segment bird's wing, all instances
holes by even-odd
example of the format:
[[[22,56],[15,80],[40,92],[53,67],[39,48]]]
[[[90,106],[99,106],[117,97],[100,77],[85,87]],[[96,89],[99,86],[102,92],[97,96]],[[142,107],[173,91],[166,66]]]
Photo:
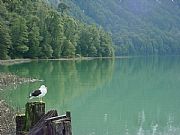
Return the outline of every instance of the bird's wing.
[[[41,91],[40,90],[36,90],[32,92],[31,95],[32,96],[37,96],[41,94]]]

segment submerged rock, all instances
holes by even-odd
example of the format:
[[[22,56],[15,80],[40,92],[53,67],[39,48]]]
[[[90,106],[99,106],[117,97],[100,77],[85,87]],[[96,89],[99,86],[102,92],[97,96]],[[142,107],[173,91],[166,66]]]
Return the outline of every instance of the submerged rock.
[[[20,77],[19,76],[8,73],[0,73],[0,90],[2,90],[6,87],[9,86],[16,85],[24,83],[32,82],[43,81],[43,80],[34,79],[30,78]]]

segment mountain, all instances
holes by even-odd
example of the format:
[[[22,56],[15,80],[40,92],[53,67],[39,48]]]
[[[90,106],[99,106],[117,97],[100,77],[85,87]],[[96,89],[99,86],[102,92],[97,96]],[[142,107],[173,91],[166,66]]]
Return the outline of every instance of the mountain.
[[[70,8],[70,14],[79,20],[89,24],[94,23],[97,25],[101,26],[107,31],[111,33],[116,50],[116,55],[136,55],[167,54],[180,54],[180,1],[176,0],[63,0],[62,2],[66,3]],[[57,2],[59,0],[53,0]],[[53,3],[52,0],[49,1]]]

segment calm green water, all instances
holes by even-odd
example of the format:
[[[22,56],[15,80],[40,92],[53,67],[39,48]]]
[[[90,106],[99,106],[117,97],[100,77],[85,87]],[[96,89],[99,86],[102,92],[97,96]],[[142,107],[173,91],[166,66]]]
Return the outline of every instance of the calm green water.
[[[11,72],[23,76],[41,79],[45,81],[28,84],[19,85],[6,91],[0,92],[0,98],[5,100],[17,110],[23,111],[29,92],[37,88],[42,84],[48,85],[48,92],[44,99],[47,106],[47,110],[52,109],[57,109],[61,114],[68,110],[72,111],[72,123],[74,135],[180,135],[180,57],[150,57],[146,58],[140,57],[142,58],[118,59],[112,60],[108,59],[104,60],[78,61],[42,61],[10,66],[1,66],[0,71],[7,72]]]

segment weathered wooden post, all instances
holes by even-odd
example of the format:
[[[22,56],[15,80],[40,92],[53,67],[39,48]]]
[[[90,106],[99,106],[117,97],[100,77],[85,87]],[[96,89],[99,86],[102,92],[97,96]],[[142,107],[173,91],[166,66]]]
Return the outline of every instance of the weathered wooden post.
[[[49,130],[48,131],[48,135],[72,135],[71,122],[71,114],[70,112],[66,112],[66,114],[64,115],[59,116],[46,119],[47,123],[47,126]]]
[[[17,115],[16,118],[16,135],[23,135],[24,130],[25,118],[25,114],[21,115]]]
[[[58,114],[56,110],[52,110],[48,112],[45,115],[45,103],[41,102],[29,102],[26,104],[26,108],[25,115],[20,116],[16,116],[16,134],[19,135],[60,135],[72,135],[71,126],[71,114],[70,112],[66,112],[66,113],[67,114],[58,116]]]
[[[50,133],[49,131],[51,130],[48,128],[48,124],[46,120],[46,119],[54,117],[57,117],[58,115],[57,111],[55,110],[51,110],[47,112],[36,124],[31,130],[30,128],[30,133],[29,131],[28,135],[53,135],[51,134]]]
[[[71,112],[70,111],[66,111],[66,116],[67,118],[71,118]]]
[[[68,111],[67,110],[66,115],[67,120],[64,121],[65,133],[64,135],[72,135],[71,121],[71,113],[72,112]]]
[[[24,129],[25,131],[29,131],[29,129],[33,127],[42,117],[43,116],[45,115],[45,103],[43,102],[28,102],[26,105],[25,120],[25,125]]]

